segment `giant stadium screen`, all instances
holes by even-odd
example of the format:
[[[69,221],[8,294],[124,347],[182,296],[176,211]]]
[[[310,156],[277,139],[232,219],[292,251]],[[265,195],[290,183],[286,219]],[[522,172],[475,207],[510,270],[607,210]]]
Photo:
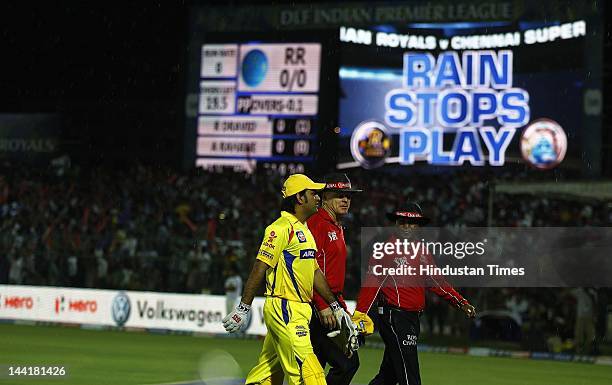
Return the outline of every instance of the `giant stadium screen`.
[[[512,164],[524,165],[541,170],[576,165],[582,149],[585,82],[591,74],[585,68],[585,39],[590,27],[584,19],[565,22],[507,22],[411,23],[402,27],[386,25],[367,28],[341,27],[339,31],[341,46],[339,121],[341,129],[339,168],[360,168],[432,166],[497,167]]]

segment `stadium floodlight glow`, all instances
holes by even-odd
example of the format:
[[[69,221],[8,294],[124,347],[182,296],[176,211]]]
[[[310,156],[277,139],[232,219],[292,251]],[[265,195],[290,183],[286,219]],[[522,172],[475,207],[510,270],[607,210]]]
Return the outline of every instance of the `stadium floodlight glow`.
[[[456,22],[434,23],[409,23],[408,27],[412,28],[427,29],[469,29],[478,28],[497,27],[501,27],[510,25],[510,22],[500,21],[487,21],[483,22]]]
[[[387,81],[391,81],[403,79],[400,72],[391,71],[385,70],[364,70],[355,68],[341,67],[339,71],[339,77],[342,78],[363,79],[367,79]]]

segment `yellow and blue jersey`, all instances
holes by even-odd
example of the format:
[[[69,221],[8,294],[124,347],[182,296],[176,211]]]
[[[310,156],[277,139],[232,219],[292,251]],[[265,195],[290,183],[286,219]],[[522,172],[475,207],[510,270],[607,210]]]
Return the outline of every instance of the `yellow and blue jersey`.
[[[311,302],[313,294],[314,271],[319,268],[315,257],[317,249],[314,238],[307,226],[298,220],[293,214],[283,211],[280,217],[266,228],[265,235],[256,258],[270,266],[266,273],[266,296],[276,297],[292,301],[303,302]]]

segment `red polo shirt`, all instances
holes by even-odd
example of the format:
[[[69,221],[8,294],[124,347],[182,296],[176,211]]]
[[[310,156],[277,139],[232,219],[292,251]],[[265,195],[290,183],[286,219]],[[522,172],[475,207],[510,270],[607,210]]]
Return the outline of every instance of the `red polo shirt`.
[[[388,305],[408,311],[419,312],[425,308],[425,290],[428,290],[443,298],[455,307],[460,307],[469,302],[449,284],[443,276],[417,276],[413,278],[396,278],[390,275],[377,276],[369,273],[359,292],[356,306],[356,310],[364,313],[368,312],[376,299],[380,294]],[[399,260],[401,256],[387,255],[382,259],[378,261],[371,257],[369,267],[379,264],[384,267],[396,267],[402,264],[411,265],[418,269],[419,264],[436,265],[434,260],[430,254],[422,254],[420,258],[412,259],[403,257],[404,261]],[[391,237],[389,242],[394,243],[397,238]]]
[[[342,294],[344,287],[347,253],[343,230],[341,226],[334,221],[325,209],[319,208],[317,212],[308,219],[307,224],[316,241],[318,251],[316,257],[319,267],[325,276],[332,291],[338,298],[340,304],[346,309],[346,305]],[[320,311],[329,307],[326,301],[315,291],[313,295],[313,302],[316,308]]]

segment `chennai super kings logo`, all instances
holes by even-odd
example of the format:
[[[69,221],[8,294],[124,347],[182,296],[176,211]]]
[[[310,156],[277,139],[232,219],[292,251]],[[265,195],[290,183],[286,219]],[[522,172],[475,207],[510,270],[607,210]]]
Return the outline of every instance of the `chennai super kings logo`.
[[[538,119],[528,126],[523,132],[520,143],[522,155],[526,162],[538,169],[549,169],[555,167],[564,159],[567,149],[567,137],[561,126],[556,122],[550,119]]]

